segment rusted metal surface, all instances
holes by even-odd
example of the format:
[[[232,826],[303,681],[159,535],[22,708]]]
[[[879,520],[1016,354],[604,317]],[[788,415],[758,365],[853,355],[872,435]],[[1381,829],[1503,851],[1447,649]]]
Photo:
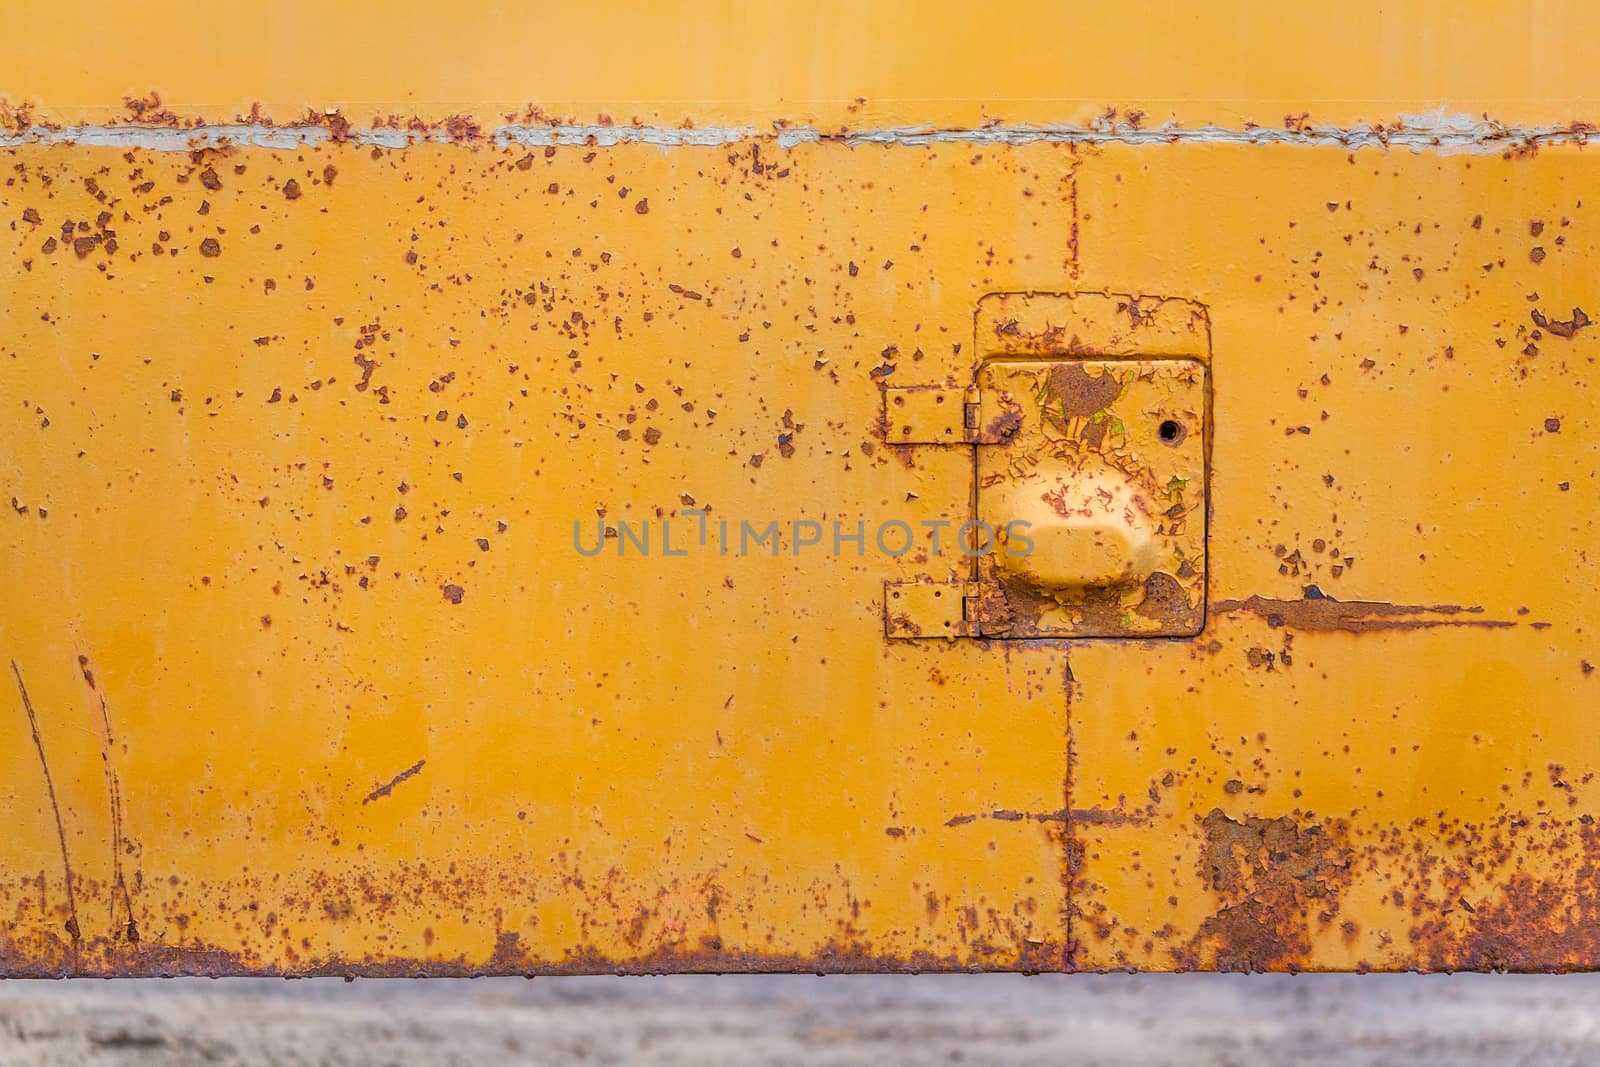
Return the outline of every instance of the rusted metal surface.
[[[981,632],[1011,639],[1046,637],[1190,636],[1200,631],[1205,615],[1205,471],[1206,369],[1199,360],[1037,362],[1003,360],[986,364],[979,378],[998,413],[991,421],[1013,417],[1017,427],[1000,445],[976,449],[976,511],[997,529],[997,550],[979,558]],[[1026,553],[1016,549],[1009,531],[1023,522]]]
[[[297,69],[307,89],[287,108],[276,72],[252,90],[213,62],[153,94],[98,66],[66,94],[59,65],[17,56],[4,119],[0,446],[1,651],[15,691],[0,732],[0,972],[7,974],[553,974],[620,970],[1593,969],[1600,962],[1593,692],[1595,465],[1589,275],[1600,250],[1582,100],[1592,66],[1558,34],[1542,97],[1493,118],[1399,117],[1430,89],[1395,87],[1358,114],[1313,76],[1231,118],[1127,95],[1111,110],[1045,99],[1060,64],[1011,69],[1017,112],[991,116],[972,71],[918,115],[852,95],[785,109],[741,83],[735,63],[690,111],[506,104],[487,82],[459,104],[424,73],[412,107],[375,71]],[[984,516],[986,470],[1039,450],[1121,457],[1132,480],[1184,453],[1206,491],[1162,519],[1163,561],[1124,589],[1097,638],[1046,621],[1064,605],[929,536]],[[1107,413],[1162,374],[1184,403],[1169,443],[1157,401],[1137,402],[1144,440],[1118,442]],[[1378,77],[1389,63],[1373,50],[1348,59],[1343,77]],[[1506,95],[1463,81],[1455,110]],[[85,15],[70,4],[43,19],[58,30]]]

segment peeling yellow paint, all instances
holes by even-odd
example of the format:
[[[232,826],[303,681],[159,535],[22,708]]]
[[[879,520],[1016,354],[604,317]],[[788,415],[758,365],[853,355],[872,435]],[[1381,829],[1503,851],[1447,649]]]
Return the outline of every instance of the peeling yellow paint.
[[[245,11],[243,28],[145,11],[93,65],[62,61],[105,16],[74,5],[23,8],[5,45],[0,328],[0,657],[16,668],[0,707],[0,970],[8,974],[565,972],[621,969],[1592,968],[1600,958],[1593,697],[1595,469],[1591,276],[1600,241],[1582,102],[1597,95],[1566,4],[1537,29],[1509,9],[1467,14],[1250,18],[1250,5],[1133,27],[1107,5],[1031,14],[882,5],[860,15],[617,8],[603,49],[587,13],[320,9],[314,34],[295,4]],[[1208,402],[1183,409],[1206,433],[1204,564],[1184,576],[1210,606],[1199,634],[1166,638],[892,641],[894,589],[965,591],[975,565],[924,536],[973,517],[976,443],[897,444],[886,389],[925,385],[962,398],[994,356],[1047,363],[1202,360]],[[1006,63],[970,63],[977,20],[1017,28]],[[529,75],[533,31],[566,44]],[[1514,80],[1490,57],[1539,46]],[[891,521],[916,531],[904,554],[877,539]],[[1149,137],[1164,122],[1231,134]],[[645,132],[602,138],[602,116]]]

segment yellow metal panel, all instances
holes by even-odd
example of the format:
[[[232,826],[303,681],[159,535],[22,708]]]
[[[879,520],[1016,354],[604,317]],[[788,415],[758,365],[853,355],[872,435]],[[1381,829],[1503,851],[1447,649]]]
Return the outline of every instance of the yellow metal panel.
[[[1130,671],[1126,651],[1102,645],[1074,647],[1073,765],[1073,804],[1116,812],[1080,828],[1074,902],[1080,967],[1594,967],[1594,778],[1600,747],[1586,717],[1594,699],[1595,404],[1591,388],[1596,336],[1584,324],[1597,238],[1587,152],[1574,148],[1493,157],[1198,146],[1150,153],[1114,147],[1090,152],[1078,170],[1084,284],[1180,285],[1211,309],[1217,376],[1210,541],[1211,617],[1201,641],[1147,646]],[[1207,270],[1166,251],[1204,248]]]
[[[1326,8],[1261,0],[1155,3],[916,0],[825,0],[801,4],[741,3],[736,0],[609,0],[603,3],[533,5],[490,0],[442,8],[425,0],[265,0],[245,6],[157,0],[121,11],[84,3],[23,0],[9,10],[9,31],[0,43],[0,93],[51,122],[100,122],[127,115],[122,100],[155,94],[176,117],[229,121],[258,105],[279,123],[334,107],[358,124],[389,115],[435,121],[462,114],[489,128],[507,116],[645,124],[770,125],[775,120],[839,129],[877,126],[976,127],[986,122],[1077,123],[1111,119],[1149,128],[1173,119],[1186,125],[1394,124],[1447,106],[1452,113],[1513,124],[1564,125],[1591,115],[1578,109],[1600,97],[1600,73],[1591,61],[1592,7],[1584,2],[1357,2]]]
[[[21,708],[0,720],[9,834],[0,845],[11,970],[307,969],[424,970],[911,966],[1060,967],[1066,956],[1059,836],[1021,823],[944,824],[973,812],[1061,809],[1066,766],[1064,662],[964,644],[935,650],[884,642],[882,582],[929,568],[879,553],[871,526],[890,517],[964,520],[971,455],[895,451],[876,440],[880,377],[901,366],[938,377],[968,365],[973,307],[1002,277],[984,262],[995,232],[1008,233],[1008,260],[1059,277],[1070,204],[1066,147],[1014,154],[800,147],[767,164],[766,145],[719,150],[410,148],[180,153],[72,147],[14,148],[4,325],[6,518],[3,646],[25,677],[58,798],[81,937],[71,938],[56,822]],[[719,550],[721,517],[759,528],[800,518],[868,528],[866,550],[816,551]],[[597,524],[654,532],[650,557],[614,537],[591,559]],[[709,545],[698,546],[692,509],[709,509]],[[687,559],[662,555],[662,523],[670,527]],[[108,806],[106,768],[118,775],[121,814]],[[131,902],[141,941],[123,941]]]
[[[1596,967],[1593,682],[1595,467],[1591,279],[1597,252],[1582,6],[1428,8],[1342,18],[1213,5],[1148,20],[1123,6],[582,9],[330,5],[120,12],[24,4],[0,48],[7,100],[0,302],[0,647],[14,690],[0,733],[0,970],[8,974],[538,972],[683,969]],[[972,517],[976,443],[895,444],[884,398],[891,385],[964,391],[990,357],[1204,359],[1211,403],[1205,628],[1194,638],[895,640],[894,589],[966,594],[973,563],[927,535]]]

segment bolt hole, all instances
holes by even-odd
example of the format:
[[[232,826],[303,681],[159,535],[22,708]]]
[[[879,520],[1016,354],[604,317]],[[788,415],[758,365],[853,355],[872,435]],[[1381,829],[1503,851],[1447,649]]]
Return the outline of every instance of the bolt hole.
[[[1170,446],[1175,446],[1183,441],[1186,435],[1185,429],[1181,423],[1171,418],[1160,422],[1158,429],[1158,434],[1161,441]]]

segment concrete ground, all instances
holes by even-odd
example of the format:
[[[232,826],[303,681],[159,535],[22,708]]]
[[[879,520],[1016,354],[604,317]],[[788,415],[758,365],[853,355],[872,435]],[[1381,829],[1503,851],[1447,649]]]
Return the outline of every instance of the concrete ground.
[[[778,977],[774,976],[441,981],[235,980],[0,982],[0,1065],[261,1064],[277,1065],[551,1063],[555,1064],[940,1063],[1088,1065],[1172,1064],[1193,1067],[1297,1064],[1426,1067],[1469,1064],[1572,1065],[1600,1062],[1600,976],[1081,976]]]

